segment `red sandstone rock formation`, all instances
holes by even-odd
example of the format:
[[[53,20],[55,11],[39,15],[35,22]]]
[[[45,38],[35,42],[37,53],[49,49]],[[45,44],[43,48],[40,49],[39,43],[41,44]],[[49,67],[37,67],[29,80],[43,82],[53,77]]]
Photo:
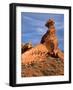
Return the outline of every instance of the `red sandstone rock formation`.
[[[33,62],[41,61],[46,60],[48,51],[45,45],[41,44],[38,45],[31,49],[22,54],[21,56],[22,60],[21,58],[22,61],[22,64],[31,64]]]
[[[47,54],[53,56],[53,57],[57,57],[61,59],[63,62],[64,58],[64,55],[62,51],[58,48],[58,39],[56,35],[56,32],[54,24],[55,22],[51,19],[50,18],[48,22],[47,20],[46,26],[48,27],[48,31],[46,33],[42,38],[41,40],[41,44],[38,45],[33,48],[32,48],[28,50],[25,51],[27,52],[22,53],[21,58],[22,62],[21,60],[22,64],[31,64],[33,62],[42,61],[47,60]]]
[[[23,53],[32,48],[32,43],[30,41],[29,43],[23,44],[21,44],[21,53]]]
[[[46,33],[44,35],[41,40],[41,43],[45,45],[48,50],[48,53],[53,56],[56,57],[56,56],[60,58],[61,58],[62,62],[64,59],[64,54],[58,47],[58,39],[56,35],[56,30],[54,24],[55,23],[53,19],[49,19],[45,25],[48,29]]]

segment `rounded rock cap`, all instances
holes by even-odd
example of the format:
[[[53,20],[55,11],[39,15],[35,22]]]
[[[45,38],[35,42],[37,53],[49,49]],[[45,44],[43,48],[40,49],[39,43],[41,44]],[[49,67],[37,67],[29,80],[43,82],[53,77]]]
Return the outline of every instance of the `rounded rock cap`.
[[[49,19],[46,23],[45,26],[49,28],[49,27],[54,25],[55,23],[53,19]]]

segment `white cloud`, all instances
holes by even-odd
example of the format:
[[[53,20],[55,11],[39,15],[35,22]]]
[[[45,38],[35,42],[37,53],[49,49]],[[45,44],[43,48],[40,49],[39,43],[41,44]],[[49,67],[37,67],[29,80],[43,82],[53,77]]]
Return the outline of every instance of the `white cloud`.
[[[41,33],[42,34],[46,32],[47,31],[43,28],[38,27],[37,30],[36,28],[37,33]]]

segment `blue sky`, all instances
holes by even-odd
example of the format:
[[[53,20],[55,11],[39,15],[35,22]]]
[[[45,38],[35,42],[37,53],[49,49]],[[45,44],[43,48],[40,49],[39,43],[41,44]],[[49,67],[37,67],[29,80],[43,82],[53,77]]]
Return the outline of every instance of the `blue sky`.
[[[33,45],[35,45],[39,43],[40,43],[40,41],[43,35],[46,33],[47,29],[45,26],[46,21],[51,18],[53,18],[55,22],[56,32],[58,39],[59,44],[59,48],[64,51],[64,15],[62,14],[54,14],[50,13],[52,14],[48,13],[36,13],[22,12],[21,15],[21,33],[22,31],[21,39],[22,43],[27,43],[31,41]]]

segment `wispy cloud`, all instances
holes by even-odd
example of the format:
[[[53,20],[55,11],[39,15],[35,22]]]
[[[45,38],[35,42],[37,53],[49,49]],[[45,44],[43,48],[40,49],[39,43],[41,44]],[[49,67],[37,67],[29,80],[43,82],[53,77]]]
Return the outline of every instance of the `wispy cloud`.
[[[45,28],[40,28],[39,26],[36,30],[38,34],[42,34],[47,32],[46,31]]]
[[[41,26],[39,27],[44,26],[44,21],[37,20],[31,17],[25,16],[23,18],[25,21],[26,19],[28,23],[34,26]]]
[[[64,23],[59,21],[55,23],[55,24],[57,31],[62,30],[64,30]]]

